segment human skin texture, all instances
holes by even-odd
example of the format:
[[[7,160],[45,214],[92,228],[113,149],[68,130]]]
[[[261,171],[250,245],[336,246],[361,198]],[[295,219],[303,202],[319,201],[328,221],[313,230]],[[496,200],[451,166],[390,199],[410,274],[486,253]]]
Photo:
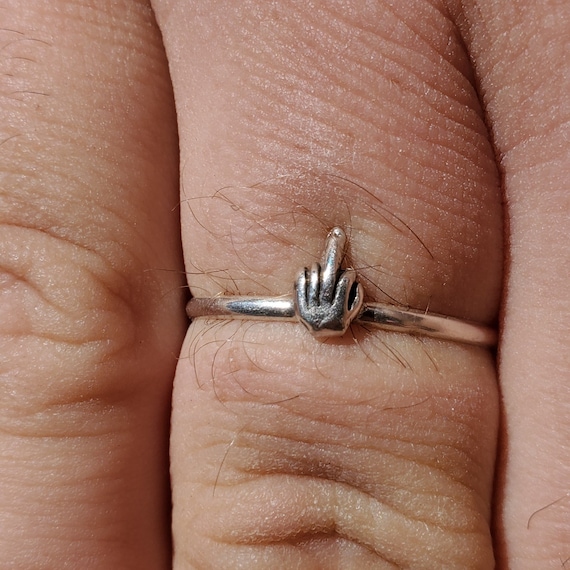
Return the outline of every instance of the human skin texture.
[[[569,249],[570,4],[558,1],[370,1],[155,0],[10,0],[0,3],[1,126],[0,197],[0,568],[36,569],[401,568],[559,569],[570,564],[569,434]],[[296,272],[320,258],[325,237],[332,226],[343,226],[350,240],[345,264],[357,269],[367,298],[500,326],[499,351],[353,326],[342,339],[317,340],[297,324],[196,320],[189,327],[184,315],[187,287],[196,297],[223,294],[291,295]]]

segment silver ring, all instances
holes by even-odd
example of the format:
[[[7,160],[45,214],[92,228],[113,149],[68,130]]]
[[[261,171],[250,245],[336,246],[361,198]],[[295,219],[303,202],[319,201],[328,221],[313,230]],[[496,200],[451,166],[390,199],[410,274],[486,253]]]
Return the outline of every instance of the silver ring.
[[[321,263],[314,263],[300,272],[295,282],[293,296],[267,297],[241,296],[220,296],[208,298],[192,298],[187,305],[186,312],[191,319],[206,317],[219,319],[274,320],[302,323],[316,337],[342,336],[353,322],[380,329],[429,337],[482,346],[494,346],[497,342],[496,330],[477,323],[381,303],[364,302],[364,291],[353,268],[341,268],[347,242],[346,234],[341,228],[335,227],[328,234]]]

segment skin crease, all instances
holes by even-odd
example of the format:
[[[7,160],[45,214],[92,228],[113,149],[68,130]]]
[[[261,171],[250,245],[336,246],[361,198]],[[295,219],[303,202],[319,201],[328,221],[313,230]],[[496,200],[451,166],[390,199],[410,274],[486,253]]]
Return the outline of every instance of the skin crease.
[[[0,165],[0,567],[9,569],[413,568],[559,568],[568,567],[568,498],[569,258],[568,48],[570,5],[556,0],[261,2],[157,0],[149,2],[98,0],[5,0],[0,5],[2,151]],[[492,323],[501,315],[499,361],[487,350],[353,327],[342,340],[316,342],[302,327],[277,323],[194,322],[184,337],[182,257],[193,294],[290,294],[296,271],[320,257],[327,230],[341,224],[350,236],[347,263],[358,270],[367,298]],[[169,392],[174,374],[171,444],[173,563],[168,532],[167,443]],[[181,213],[184,253],[180,251],[177,217]]]

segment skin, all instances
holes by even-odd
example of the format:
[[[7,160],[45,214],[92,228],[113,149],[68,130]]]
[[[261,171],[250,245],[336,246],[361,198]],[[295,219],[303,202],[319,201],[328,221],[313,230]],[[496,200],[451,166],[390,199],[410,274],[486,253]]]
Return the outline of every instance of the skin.
[[[570,4],[553,0],[268,2],[91,0],[6,0],[0,5],[2,150],[0,168],[0,567],[9,569],[410,568],[561,568],[570,565],[569,343],[569,233]],[[348,264],[358,270],[366,297],[501,326],[500,352],[353,326],[342,339],[316,340],[300,324],[187,321],[184,316],[187,285],[195,296],[226,294],[290,295],[297,272],[320,258],[326,233],[339,224],[349,236]]]

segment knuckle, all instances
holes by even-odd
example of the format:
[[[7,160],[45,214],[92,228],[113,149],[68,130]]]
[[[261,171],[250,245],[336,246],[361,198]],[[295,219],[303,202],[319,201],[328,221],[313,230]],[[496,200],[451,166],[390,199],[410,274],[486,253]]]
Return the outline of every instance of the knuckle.
[[[123,324],[132,313],[132,292],[126,279],[102,255],[32,228],[2,226],[0,230],[1,241],[10,245],[3,248],[0,262],[7,286],[3,288],[5,317],[2,321],[2,334],[25,334],[65,343],[84,344],[96,340],[107,341],[120,339],[127,343],[133,336],[123,328],[120,332],[108,323],[115,315],[121,315]]]
[[[32,414],[53,406],[88,401],[102,398],[112,400],[123,397],[134,388],[136,374],[130,381],[119,373],[126,370],[121,364],[132,366],[135,353],[140,353],[147,332],[143,286],[143,280],[149,279],[133,257],[123,250],[121,263],[94,251],[33,228],[5,224],[0,226],[0,310],[0,405],[15,416]]]
[[[410,358],[405,367],[383,356],[380,344],[365,363],[358,354],[363,347],[322,344],[315,353],[293,329],[287,337],[271,335],[272,325],[259,323],[246,327],[235,323],[207,331],[194,353],[202,363],[200,391],[192,392],[196,415],[182,413],[207,426],[214,409],[220,412],[222,431],[204,438],[201,450],[207,449],[209,470],[199,471],[200,484],[214,491],[202,493],[208,503],[209,530],[220,542],[233,545],[286,544],[296,556],[296,537],[301,536],[317,545],[324,536],[350,539],[368,549],[376,559],[391,555],[394,566],[417,568],[430,559],[432,567],[481,568],[493,566],[491,559],[473,563],[482,549],[490,554],[485,498],[492,476],[481,451],[494,444],[495,428],[489,421],[482,433],[481,422],[493,407],[494,387],[480,388],[476,371],[462,386],[443,383],[427,355],[420,359],[405,338],[399,346],[402,358]],[[476,361],[468,352],[456,352],[466,370]],[[418,549],[401,549],[402,535]],[[191,465],[176,465],[186,478]],[[261,346],[258,338],[274,339]],[[313,351],[313,361],[306,358],[308,350]],[[204,518],[194,530],[200,534]],[[209,350],[215,352],[215,359],[207,358]],[[433,358],[437,359],[439,350],[435,344]],[[433,546],[442,545],[434,556]],[[185,428],[177,437],[187,437]],[[381,362],[383,375],[376,371]],[[231,331],[233,343],[226,342]],[[218,334],[219,344],[211,343]],[[220,445],[220,432],[226,440]]]

